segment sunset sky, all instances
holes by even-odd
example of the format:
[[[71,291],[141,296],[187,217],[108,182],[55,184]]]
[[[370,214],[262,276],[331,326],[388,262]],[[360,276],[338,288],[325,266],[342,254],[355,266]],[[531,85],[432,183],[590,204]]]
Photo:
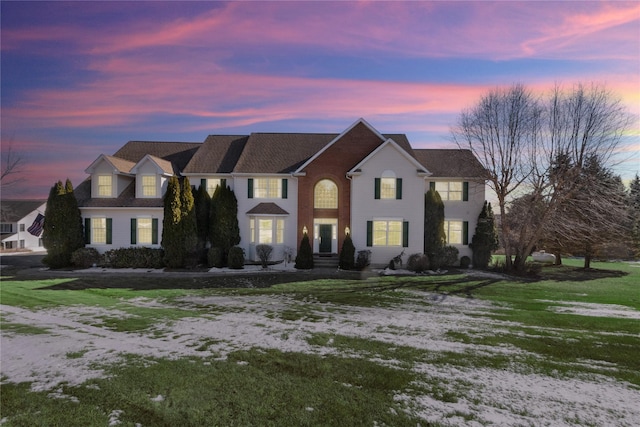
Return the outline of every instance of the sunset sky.
[[[604,84],[618,96],[636,117],[616,171],[628,180],[640,171],[640,2],[502,2],[204,2],[27,2],[1,1],[1,133],[3,154],[10,147],[25,160],[21,182],[2,191],[2,198],[45,198],[54,181],[70,178],[75,187],[88,176],[84,171],[100,154],[112,154],[129,140],[202,142],[210,134],[248,134],[252,132],[341,132],[362,116],[382,133],[406,133],[413,147],[430,148],[453,147],[449,133],[463,109],[471,107],[490,89],[521,82],[541,95],[557,84],[569,87],[578,82]]]

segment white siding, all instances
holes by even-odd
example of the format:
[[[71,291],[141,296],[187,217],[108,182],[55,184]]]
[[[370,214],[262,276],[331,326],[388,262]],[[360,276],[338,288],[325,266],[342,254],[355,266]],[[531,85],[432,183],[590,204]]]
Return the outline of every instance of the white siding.
[[[265,176],[248,177],[244,176],[233,178],[232,185],[229,178],[226,183],[236,189],[233,191],[238,201],[238,220],[240,231],[241,241],[239,245],[245,250],[245,255],[247,260],[257,260],[255,252],[255,245],[251,245],[250,226],[249,216],[247,212],[256,206],[261,203],[274,203],[286,211],[289,215],[282,217],[285,221],[284,230],[284,245],[272,245],[274,249],[270,259],[274,261],[284,259],[284,250],[286,246],[292,249],[295,257],[295,253],[297,250],[297,236],[298,190],[297,179],[288,175],[278,175],[271,178],[288,179],[287,198],[248,198],[248,182],[249,178],[256,178]]]
[[[112,218],[112,244],[89,244],[85,246],[95,248],[101,253],[114,249],[125,247],[131,247],[144,246],[154,248],[161,248],[163,208],[160,207],[156,208],[81,208],[81,212],[84,225],[84,218],[99,217]],[[154,218],[158,218],[158,245],[151,245],[131,244],[131,218],[140,218],[138,217]]]
[[[423,252],[424,216],[424,193],[425,183],[424,178],[417,175],[416,166],[412,163],[394,146],[390,144],[384,147],[364,164],[361,169],[362,173],[352,178],[352,196],[351,228],[352,238],[357,251],[368,249],[372,251],[371,258],[372,265],[385,265],[395,256],[405,250],[404,262],[411,253]],[[408,247],[385,247],[377,246],[367,247],[367,220],[384,219],[396,219],[409,222],[409,238]],[[385,170],[393,171],[397,178],[402,178],[402,199],[374,199],[375,178],[380,178]]]
[[[136,169],[136,190],[135,192],[136,198],[159,198],[162,196],[161,189],[161,185],[162,183],[158,176],[159,176],[159,170],[157,165],[151,160],[147,159],[144,163],[138,165]],[[152,197],[148,196],[143,196],[143,181],[141,177],[145,175],[152,175],[156,177],[156,185],[155,196]]]
[[[44,251],[45,249],[40,243],[41,236],[34,236],[26,230],[33,224],[39,212],[44,215],[46,207],[46,203],[44,203],[35,210],[31,212],[13,225],[13,234],[3,239],[3,245],[9,242],[13,242],[11,247],[19,249],[25,249],[35,251]],[[24,241],[24,245],[22,248],[19,242]],[[20,231],[22,225],[25,231]]]

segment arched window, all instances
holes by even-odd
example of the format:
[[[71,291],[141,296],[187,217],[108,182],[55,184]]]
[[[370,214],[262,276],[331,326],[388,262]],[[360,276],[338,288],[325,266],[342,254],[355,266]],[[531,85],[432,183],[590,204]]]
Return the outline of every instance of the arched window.
[[[336,184],[332,181],[328,179],[323,179],[316,184],[314,190],[314,208],[325,209],[338,209],[338,189]]]

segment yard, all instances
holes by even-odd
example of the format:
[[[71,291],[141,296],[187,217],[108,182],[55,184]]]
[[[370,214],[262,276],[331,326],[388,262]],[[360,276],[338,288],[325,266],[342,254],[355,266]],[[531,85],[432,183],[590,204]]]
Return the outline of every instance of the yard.
[[[2,314],[0,425],[7,426],[61,425],[68,426],[244,426],[248,425],[307,426],[611,425],[637,426],[640,422],[640,263],[593,263],[598,270],[584,273],[573,265],[545,268],[541,280],[520,281],[490,274],[470,272],[420,276],[384,276],[349,273],[316,274],[296,272],[239,274],[107,273],[85,274],[31,271],[3,277],[0,290]]]

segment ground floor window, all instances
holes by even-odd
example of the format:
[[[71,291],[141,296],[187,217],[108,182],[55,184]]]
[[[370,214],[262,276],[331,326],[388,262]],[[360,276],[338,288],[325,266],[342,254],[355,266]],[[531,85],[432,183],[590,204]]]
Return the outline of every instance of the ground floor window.
[[[285,222],[283,218],[271,217],[252,217],[250,220],[250,240],[252,244],[284,244],[284,224]]]
[[[91,220],[91,243],[96,244],[107,244],[107,228],[106,226],[107,218],[101,217],[92,217]]]
[[[142,217],[137,218],[131,218],[131,244],[152,245],[158,244],[158,218]]]
[[[408,222],[397,219],[380,219],[380,220],[367,221],[367,246],[399,246],[408,247]]]
[[[468,222],[464,221],[453,220],[451,221],[444,221],[444,226],[445,232],[447,239],[447,244],[451,245],[460,244],[468,244]]]

